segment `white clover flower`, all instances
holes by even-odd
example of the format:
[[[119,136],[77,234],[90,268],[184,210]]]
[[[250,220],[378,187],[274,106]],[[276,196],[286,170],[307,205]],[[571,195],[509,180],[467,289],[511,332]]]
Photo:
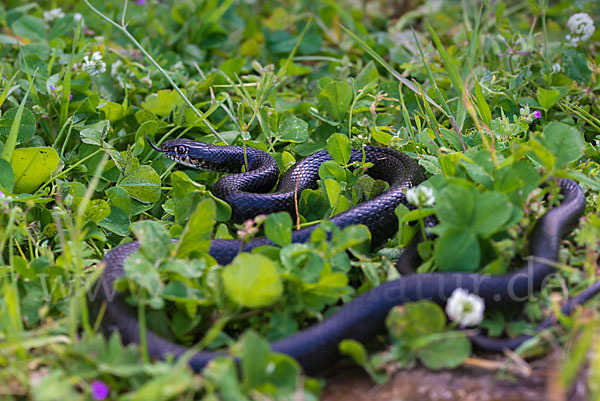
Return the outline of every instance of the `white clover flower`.
[[[110,74],[112,77],[116,77],[118,74],[119,67],[122,65],[122,61],[119,59],[116,60],[116,61],[112,63],[111,68]]]
[[[592,35],[594,33],[595,29],[594,23],[591,17],[586,13],[577,13],[570,17],[567,23],[567,27],[570,29],[571,33],[566,36],[566,38],[570,45],[575,46],[580,42],[588,40]]]
[[[483,319],[483,314],[485,307],[483,299],[475,294],[470,294],[468,291],[461,288],[457,288],[453,292],[451,296],[448,300],[445,309],[448,316],[452,321],[457,321],[460,327],[474,326],[480,323]]]
[[[74,13],[73,17],[75,22],[78,23],[81,21],[82,27],[86,26],[85,25],[85,22],[81,13]]]
[[[97,75],[106,71],[106,65],[102,58],[101,52],[97,51],[90,56],[85,55],[82,66],[82,70],[89,73],[91,76]]]
[[[172,65],[171,69],[174,70],[178,70],[185,69],[185,67],[182,62],[183,61],[178,61],[178,62],[173,65]]]
[[[555,63],[550,67],[550,71],[553,73],[558,73],[562,71],[562,68],[560,64],[559,63]]]
[[[416,207],[420,207],[433,206],[435,199],[433,191],[431,188],[421,185],[417,187],[409,188],[406,192],[406,197],[408,201]]]
[[[49,11],[45,11],[43,14],[43,18],[45,22],[50,22],[56,19],[59,19],[65,16],[64,11],[63,13],[62,8],[56,8]]]

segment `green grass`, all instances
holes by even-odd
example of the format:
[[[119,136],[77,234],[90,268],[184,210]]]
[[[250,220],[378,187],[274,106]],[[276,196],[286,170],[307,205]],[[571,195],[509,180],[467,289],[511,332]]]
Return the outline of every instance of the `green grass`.
[[[481,327],[493,335],[518,335],[528,331],[564,301],[596,280],[600,234],[600,105],[599,30],[575,46],[567,44],[567,19],[583,11],[600,24],[600,7],[594,1],[568,2],[443,1],[438,10],[427,2],[400,16],[387,2],[285,1],[98,1],[30,2],[10,0],[0,4],[0,270],[0,399],[100,399],[105,386],[111,400],[160,399],[318,399],[324,381],[305,377],[294,359],[269,353],[268,343],[312,324],[362,292],[399,276],[392,259],[410,240],[425,215],[457,209],[453,219],[441,220],[439,236],[418,248],[424,261],[417,271],[466,271],[503,274],[527,255],[527,236],[536,219],[551,206],[538,186],[555,176],[578,180],[586,192],[587,211],[577,230],[563,242],[557,276],[519,313],[487,313]],[[283,169],[309,154],[327,148],[335,160],[322,169],[319,190],[305,190],[297,200],[302,219],[295,223],[283,213],[243,227],[229,222],[230,208],[209,192],[220,175],[176,166],[148,146],[145,135],[157,143],[183,136],[206,142],[259,148],[272,154]],[[392,147],[417,158],[428,179],[424,185],[434,192],[437,203],[412,212],[399,207],[400,232],[381,248],[370,251],[367,231],[358,226],[335,231],[329,243],[322,237],[300,247],[287,242],[292,229],[326,219],[385,189],[384,185],[347,166],[347,149],[367,144]],[[144,346],[122,346],[117,335],[105,339],[88,309],[106,251],[136,237],[146,246],[146,255],[128,264],[128,278],[117,285],[132,294],[143,324],[181,344],[210,349],[229,347],[241,361],[241,375],[230,358],[220,358],[200,376],[189,371],[184,360],[150,361]],[[390,347],[383,351],[347,341],[341,347],[378,382],[387,380],[386,369],[395,364],[408,367],[417,361],[432,369],[458,367],[473,353],[465,336],[434,305],[419,302],[389,316]],[[571,317],[562,316],[552,335],[560,350],[555,399],[560,399],[586,367],[588,399],[600,398],[597,332],[600,321],[595,300]],[[267,235],[283,247],[246,255],[229,266],[218,266],[207,254],[209,239],[240,236]],[[431,320],[418,339],[411,337],[414,330],[397,331],[403,320],[420,321],[423,313]],[[518,352],[523,356],[542,356],[550,346],[541,335]],[[105,66],[84,63],[97,51]],[[486,216],[485,229],[478,229],[474,216]],[[184,238],[179,245],[170,245],[170,237]],[[60,2],[63,13],[48,14]]]

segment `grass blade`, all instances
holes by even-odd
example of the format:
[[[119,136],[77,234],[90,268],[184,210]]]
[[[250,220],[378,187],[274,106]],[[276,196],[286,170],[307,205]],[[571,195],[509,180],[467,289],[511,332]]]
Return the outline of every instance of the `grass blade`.
[[[71,84],[71,76],[73,63],[75,52],[79,39],[82,27],[81,21],[77,26],[72,45],[71,54],[65,73],[62,85],[63,87],[61,98],[59,116],[60,125],[64,127],[67,121],[68,110],[70,102]]]
[[[454,87],[457,92],[458,96],[457,110],[456,108],[457,121],[459,128],[462,128],[466,115],[466,109],[462,102],[462,96],[464,89],[463,81],[459,72],[458,68],[447,52],[441,41],[429,23],[426,22],[431,35],[445,67],[453,87]]]
[[[10,93],[13,84],[16,78],[20,72],[20,70],[18,70],[10,79],[8,82],[6,82],[1,94],[0,95],[0,108]]]
[[[343,25],[338,23],[341,28],[372,57],[385,68],[388,72],[414,92],[417,96],[421,96],[420,90],[409,80],[404,77],[389,64],[366,43],[357,35]],[[447,112],[425,93],[425,98],[431,105],[435,107],[448,117]]]
[[[28,97],[33,85],[36,76],[34,76],[18,108],[6,141],[4,147],[1,157],[5,160],[10,163],[12,159],[12,154],[15,148],[16,144],[21,121],[24,108]]]
[[[430,81],[434,87],[436,93],[440,102],[448,115],[451,115],[451,111],[446,102],[446,100],[443,94],[440,90],[437,84],[430,67],[428,63],[426,62],[420,41],[419,41],[415,31],[411,27],[411,30],[421,57],[422,62],[426,69]]]

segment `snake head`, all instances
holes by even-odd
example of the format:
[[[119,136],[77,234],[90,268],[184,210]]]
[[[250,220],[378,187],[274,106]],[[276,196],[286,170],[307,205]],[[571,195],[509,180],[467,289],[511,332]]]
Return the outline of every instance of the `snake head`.
[[[151,142],[149,138],[146,136],[147,141],[153,149],[164,154],[168,158],[186,166],[194,168],[208,169],[205,162],[206,158],[210,155],[203,155],[204,151],[208,151],[211,146],[202,142],[194,141],[182,138],[166,141],[161,144],[160,148]]]

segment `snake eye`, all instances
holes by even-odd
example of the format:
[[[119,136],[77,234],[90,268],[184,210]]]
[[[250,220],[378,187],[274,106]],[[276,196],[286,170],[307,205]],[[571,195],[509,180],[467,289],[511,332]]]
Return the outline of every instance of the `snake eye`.
[[[178,154],[182,154],[186,153],[186,147],[184,146],[178,146],[176,150]]]

